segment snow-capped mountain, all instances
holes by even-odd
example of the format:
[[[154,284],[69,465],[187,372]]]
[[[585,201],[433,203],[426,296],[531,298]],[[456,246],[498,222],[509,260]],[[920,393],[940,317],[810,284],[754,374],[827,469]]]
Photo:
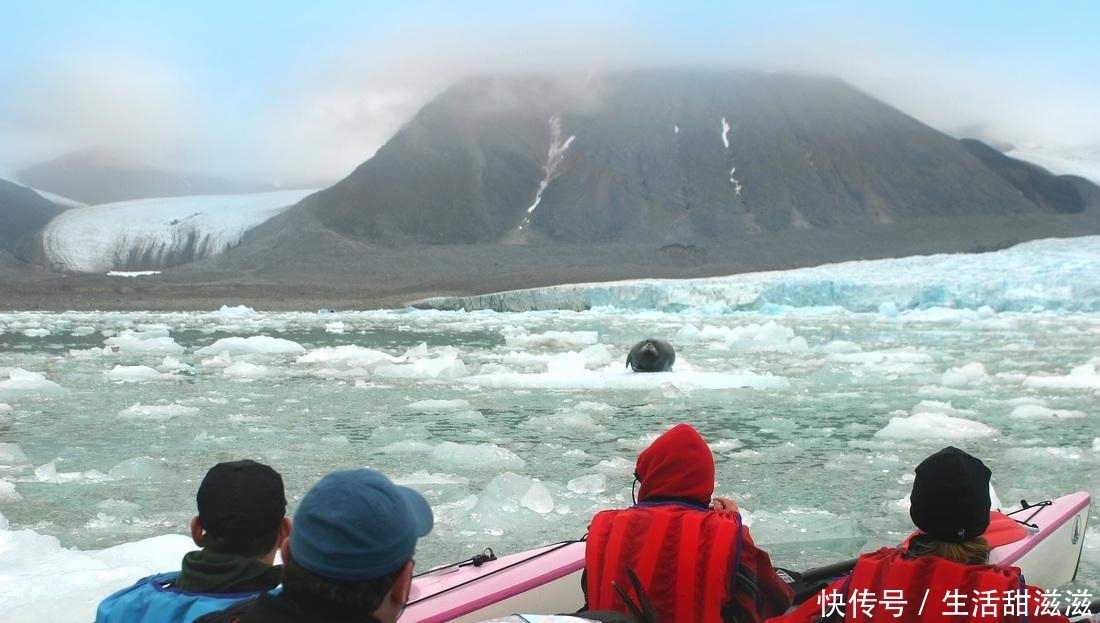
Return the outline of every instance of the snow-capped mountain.
[[[291,190],[252,194],[199,196],[144,199],[69,209],[55,217],[42,231],[43,251],[48,265],[59,270],[89,273],[101,273],[113,270],[155,270],[216,255],[238,244],[245,232],[294,205],[315,190]]]

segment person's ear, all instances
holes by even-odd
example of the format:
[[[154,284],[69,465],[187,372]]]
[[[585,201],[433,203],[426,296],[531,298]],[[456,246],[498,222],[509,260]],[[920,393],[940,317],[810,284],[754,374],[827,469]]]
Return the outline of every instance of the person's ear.
[[[204,531],[201,522],[198,516],[194,516],[190,523],[191,535],[194,543],[200,548],[204,547],[204,540],[205,542]]]
[[[277,548],[281,547],[283,543],[288,541],[292,526],[292,520],[288,517],[284,517],[280,525],[276,546]]]
[[[390,594],[391,599],[397,607],[404,608],[409,599],[414,564],[413,560],[409,560],[400,570]]]
[[[289,535],[282,540],[279,549],[282,560],[284,565],[290,558],[290,540]]]

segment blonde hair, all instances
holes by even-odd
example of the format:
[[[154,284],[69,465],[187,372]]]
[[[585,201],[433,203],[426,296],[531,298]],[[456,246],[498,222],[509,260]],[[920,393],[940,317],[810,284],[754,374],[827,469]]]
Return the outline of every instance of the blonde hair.
[[[962,564],[987,564],[991,548],[987,540],[981,536],[959,543],[942,541],[928,535],[922,535],[911,540],[908,547],[908,555],[918,557],[931,555]]]

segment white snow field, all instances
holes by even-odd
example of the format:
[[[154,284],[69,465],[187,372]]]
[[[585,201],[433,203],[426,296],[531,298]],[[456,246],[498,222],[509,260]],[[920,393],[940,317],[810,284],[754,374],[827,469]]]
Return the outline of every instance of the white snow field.
[[[297,203],[315,190],[290,190],[264,193],[184,197],[152,198],[75,208],[65,211],[53,219],[43,231],[43,243],[47,260],[55,269],[84,273],[98,273],[126,269],[158,269],[183,258],[195,260],[219,254],[238,244],[246,231],[259,225]]]

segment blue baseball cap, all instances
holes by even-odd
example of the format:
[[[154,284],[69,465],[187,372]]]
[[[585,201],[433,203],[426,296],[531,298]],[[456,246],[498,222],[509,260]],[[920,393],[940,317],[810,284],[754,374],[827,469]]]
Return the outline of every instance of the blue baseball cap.
[[[304,496],[295,514],[290,539],[290,556],[298,565],[323,577],[340,580],[367,580],[381,577],[395,571],[412,558],[418,538],[426,536],[433,527],[432,510],[426,499],[413,489],[396,485],[379,472],[368,469],[332,472],[317,482]]]

